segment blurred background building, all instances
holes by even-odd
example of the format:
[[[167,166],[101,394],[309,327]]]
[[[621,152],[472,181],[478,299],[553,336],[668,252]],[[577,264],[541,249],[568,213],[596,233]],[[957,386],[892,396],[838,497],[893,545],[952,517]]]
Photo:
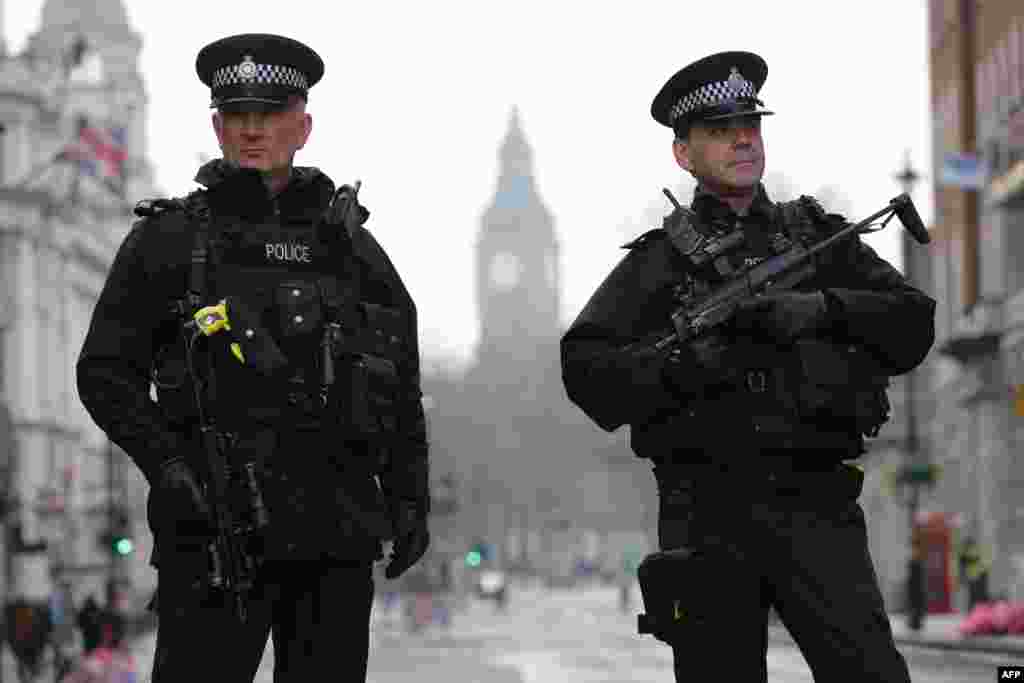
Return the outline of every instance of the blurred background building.
[[[117,247],[131,226],[134,200],[156,194],[146,153],[147,94],[138,66],[141,37],[129,26],[120,0],[77,2],[48,0],[43,7],[40,25],[21,54],[10,54],[0,45],[0,275],[0,471],[5,512],[0,584],[7,600],[47,601],[60,585],[69,588],[77,604],[90,594],[104,601],[112,578],[122,599],[147,598],[155,578],[145,567],[149,549],[138,527],[145,525],[144,485],[138,473],[92,421],[76,395],[74,365],[97,298]]]
[[[570,581],[576,575],[621,571],[623,558],[649,548],[656,494],[648,465],[634,457],[628,447],[626,429],[610,435],[597,428],[566,397],[561,378],[559,342],[564,329],[559,317],[560,280],[558,242],[553,214],[544,204],[534,176],[534,159],[517,111],[513,109],[499,153],[499,170],[494,197],[482,215],[476,249],[476,297],[481,330],[473,365],[458,374],[437,369],[424,371],[424,391],[430,398],[427,411],[433,442],[432,470],[438,477],[451,476],[458,508],[436,526],[451,533],[450,542],[440,541],[436,547],[457,558],[480,542],[490,547],[490,561],[507,569],[529,572],[556,581]]]
[[[932,0],[929,8],[936,199],[931,278],[939,303],[936,346],[931,385],[935,417],[928,430],[935,458],[944,468],[935,492],[935,510],[944,512],[961,537],[973,536],[992,557],[990,588],[994,595],[1024,599],[1024,467],[1018,444],[1024,422],[1024,366],[1021,362],[1021,324],[1024,319],[1024,25],[1020,4],[1009,0],[978,2]]]
[[[916,516],[926,564],[928,609],[934,613],[964,608],[956,593],[966,577],[959,575],[957,557],[969,537],[979,542],[989,570],[990,597],[1024,600],[1024,463],[1019,456],[1024,424],[1024,366],[1021,362],[1024,304],[1024,11],[1015,1],[930,0],[928,23],[932,113],[933,169],[919,177],[932,183],[936,192],[931,245],[910,249],[906,268],[915,283],[937,299],[935,347],[915,374],[915,391],[905,392],[907,377],[900,378],[893,391],[895,418],[873,448],[864,497],[874,558],[891,607],[905,603],[903,584],[909,548],[905,526],[889,524],[912,497],[907,490],[917,487],[920,495]],[[916,173],[903,170],[897,179],[913,187]],[[917,453],[907,452],[908,435],[916,430]]]

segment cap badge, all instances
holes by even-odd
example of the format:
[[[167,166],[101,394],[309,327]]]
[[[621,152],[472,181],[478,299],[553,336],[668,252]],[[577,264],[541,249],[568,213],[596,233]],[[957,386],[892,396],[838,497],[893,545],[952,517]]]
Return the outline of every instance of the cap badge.
[[[730,71],[730,75],[727,81],[727,85],[733,92],[734,96],[738,96],[746,90],[753,89],[751,83],[744,77],[740,73],[737,67],[732,67]]]
[[[256,77],[257,67],[251,55],[246,55],[238,67],[238,73],[240,78],[244,80],[251,80]]]

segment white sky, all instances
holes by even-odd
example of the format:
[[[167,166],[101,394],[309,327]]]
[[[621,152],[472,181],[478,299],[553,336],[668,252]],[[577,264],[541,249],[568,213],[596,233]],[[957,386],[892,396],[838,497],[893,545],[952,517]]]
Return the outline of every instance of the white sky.
[[[907,151],[924,179],[914,196],[926,224],[933,218],[926,8],[923,0],[800,1],[704,3],[635,0],[629,3],[516,2],[398,2],[322,3],[315,0],[167,3],[126,1],[130,21],[143,40],[141,71],[149,93],[149,153],[162,189],[176,195],[190,191],[199,155],[220,156],[209,122],[208,91],[194,74],[195,55],[204,44],[243,31],[281,33],[310,44],[326,61],[325,78],[311,90],[309,111],[314,117],[313,135],[296,163],[318,166],[339,183],[362,179],[361,201],[373,212],[368,226],[390,254],[419,307],[422,351],[425,357],[469,358],[478,337],[473,256],[480,216],[494,194],[498,147],[505,133],[511,108],[517,106],[533,151],[540,194],[554,215],[561,251],[563,320],[568,324],[623,252],[617,246],[645,229],[643,210],[663,199],[660,188],[677,184],[682,173],[670,154],[671,133],[649,117],[650,101],[666,79],[685,64],[718,50],[749,50],[763,55],[770,69],[761,97],[777,115],[764,119],[768,172],[784,172],[799,193],[812,193],[825,184],[840,187],[858,220],[876,211],[902,190],[893,179]],[[8,48],[17,53],[39,25],[42,0],[1,1]],[[899,225],[897,221],[869,240],[883,256],[899,266]]]

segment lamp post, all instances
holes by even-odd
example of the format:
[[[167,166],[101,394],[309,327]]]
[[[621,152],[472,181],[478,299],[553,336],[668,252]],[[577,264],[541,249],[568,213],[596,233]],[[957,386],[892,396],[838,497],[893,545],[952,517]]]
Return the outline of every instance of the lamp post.
[[[910,370],[904,377],[905,399],[904,412],[906,416],[905,449],[904,463],[900,470],[899,483],[908,490],[909,552],[906,592],[907,599],[908,627],[915,631],[922,629],[926,608],[926,589],[924,551],[924,544],[918,528],[917,521],[922,487],[934,482],[934,471],[922,456],[916,408],[916,371]],[[909,150],[905,154],[904,167],[893,177],[901,184],[903,192],[912,196],[915,185],[921,180],[921,175],[912,167]],[[902,258],[905,278],[910,284],[914,285],[913,246],[909,232],[901,231]]]

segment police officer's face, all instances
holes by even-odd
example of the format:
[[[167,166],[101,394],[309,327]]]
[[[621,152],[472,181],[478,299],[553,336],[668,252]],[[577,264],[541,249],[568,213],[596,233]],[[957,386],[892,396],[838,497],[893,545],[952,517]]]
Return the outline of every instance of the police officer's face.
[[[224,158],[246,168],[256,169],[268,173],[290,170],[294,154],[305,145],[312,128],[311,116],[305,112],[305,101],[298,97],[286,107],[269,111],[260,109],[223,110],[213,113],[213,123]]]
[[[674,141],[673,150],[678,164],[705,185],[724,192],[743,192],[756,188],[764,173],[765,156],[759,116],[750,116],[696,123],[692,126],[687,141]]]

